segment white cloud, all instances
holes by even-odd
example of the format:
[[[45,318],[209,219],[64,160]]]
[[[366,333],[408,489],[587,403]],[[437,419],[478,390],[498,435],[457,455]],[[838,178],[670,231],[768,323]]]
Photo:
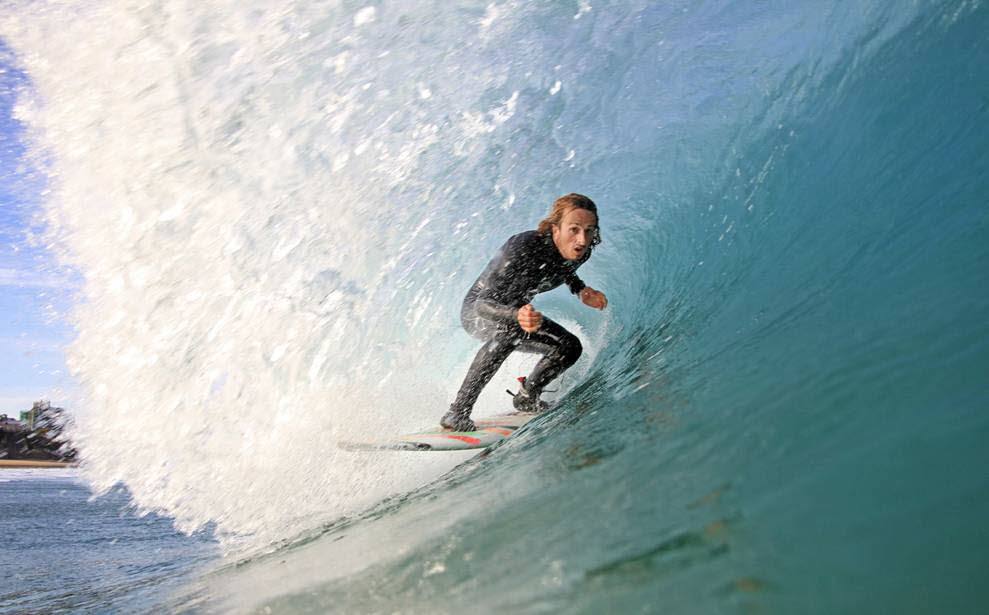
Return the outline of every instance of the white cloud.
[[[32,288],[71,289],[73,285],[70,280],[64,277],[45,273],[21,270],[9,268],[0,268],[0,287],[7,286]]]
[[[0,337],[0,348],[7,352],[13,350],[19,352],[41,353],[46,352],[62,352],[67,343],[66,339],[51,338],[43,336],[43,332],[35,332],[30,335],[25,333],[15,337],[11,336],[6,336]]]

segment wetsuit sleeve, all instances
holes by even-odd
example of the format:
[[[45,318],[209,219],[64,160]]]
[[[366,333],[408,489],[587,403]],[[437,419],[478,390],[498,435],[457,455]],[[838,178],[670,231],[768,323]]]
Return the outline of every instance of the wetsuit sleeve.
[[[566,282],[571,292],[576,295],[586,287],[586,284],[574,273],[572,273],[566,277]]]
[[[479,316],[493,321],[509,324],[517,322],[517,307],[506,303],[500,296],[499,289],[509,288],[523,257],[523,250],[520,242],[512,238],[504,244],[497,255],[489,264],[480,281],[481,287],[474,304],[474,309]]]
[[[511,324],[517,322],[517,309],[507,305],[497,303],[493,301],[489,301],[479,298],[475,304],[476,313],[480,316],[493,321]]]

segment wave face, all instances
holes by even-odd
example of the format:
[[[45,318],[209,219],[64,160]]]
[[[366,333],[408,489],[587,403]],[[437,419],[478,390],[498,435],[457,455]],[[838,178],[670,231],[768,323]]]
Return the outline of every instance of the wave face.
[[[37,166],[49,178],[44,211],[61,256],[84,277],[69,362],[82,391],[73,437],[97,490],[124,483],[138,508],[168,515],[184,531],[210,526],[231,545],[290,541],[275,554],[214,575],[206,592],[219,604],[290,611],[447,611],[462,602],[517,610],[710,612],[721,608],[780,612],[973,611],[989,597],[978,575],[989,565],[987,456],[989,195],[988,9],[977,1],[822,6],[818,3],[581,2],[552,3],[302,4],[176,2],[45,4],[32,17],[4,15],[2,32],[32,82],[16,106]],[[562,382],[559,408],[501,447],[419,490],[465,457],[344,453],[334,447],[340,438],[421,428],[443,413],[476,349],[456,318],[464,291],[508,234],[534,227],[556,195],[588,193],[600,206],[604,242],[581,276],[611,299],[602,315],[555,290],[536,305],[581,335],[586,354]],[[520,359],[502,370],[476,409],[480,415],[505,409],[505,384],[532,364]]]

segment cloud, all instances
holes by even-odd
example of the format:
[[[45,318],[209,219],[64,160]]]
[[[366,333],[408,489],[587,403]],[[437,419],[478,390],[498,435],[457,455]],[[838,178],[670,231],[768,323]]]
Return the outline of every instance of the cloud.
[[[39,272],[27,271],[8,268],[0,268],[0,287],[9,286],[27,288],[70,289],[74,288],[72,282],[66,277]]]
[[[30,335],[24,333],[15,337],[13,336],[4,336],[0,335],[0,348],[8,350],[14,350],[18,352],[36,354],[41,353],[62,352],[68,342],[64,339],[44,337],[37,334],[37,332],[34,332]]]

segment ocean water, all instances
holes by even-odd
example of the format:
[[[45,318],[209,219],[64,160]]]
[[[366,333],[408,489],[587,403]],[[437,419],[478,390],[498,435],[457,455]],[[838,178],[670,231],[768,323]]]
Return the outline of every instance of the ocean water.
[[[72,497],[65,515],[113,520],[84,524],[83,538],[65,541],[61,558],[76,563],[104,548],[101,566],[114,570],[112,594],[101,577],[50,566],[48,582],[71,584],[99,598],[67,606],[56,593],[0,591],[10,611],[982,613],[989,598],[989,8],[979,1],[841,2],[45,3],[0,8],[0,35],[24,78],[13,117],[20,125],[36,202],[61,265],[84,281],[68,318],[78,333],[66,350],[77,390],[71,431],[83,462],[76,472],[57,480],[26,474],[1,485],[4,506],[44,500],[56,481]],[[354,454],[337,449],[338,440],[421,428],[438,420],[478,346],[458,326],[460,298],[494,251],[509,234],[534,227],[557,195],[581,191],[599,203],[604,241],[580,275],[610,298],[604,313],[584,308],[560,290],[538,297],[537,307],[576,332],[586,353],[560,384],[556,409],[486,455]],[[482,416],[506,409],[504,389],[532,363],[527,357],[510,360],[475,409]],[[4,554],[4,568],[52,540],[53,523],[33,526]],[[118,546],[140,534],[149,542],[136,550]]]
[[[3,538],[0,560],[0,613],[147,612],[167,596],[177,595],[197,571],[212,569],[220,552],[208,531],[189,536],[176,531],[169,519],[151,515],[140,517],[133,512],[125,489],[119,488],[95,500],[76,470],[30,469],[2,469],[0,473],[0,534]]]

